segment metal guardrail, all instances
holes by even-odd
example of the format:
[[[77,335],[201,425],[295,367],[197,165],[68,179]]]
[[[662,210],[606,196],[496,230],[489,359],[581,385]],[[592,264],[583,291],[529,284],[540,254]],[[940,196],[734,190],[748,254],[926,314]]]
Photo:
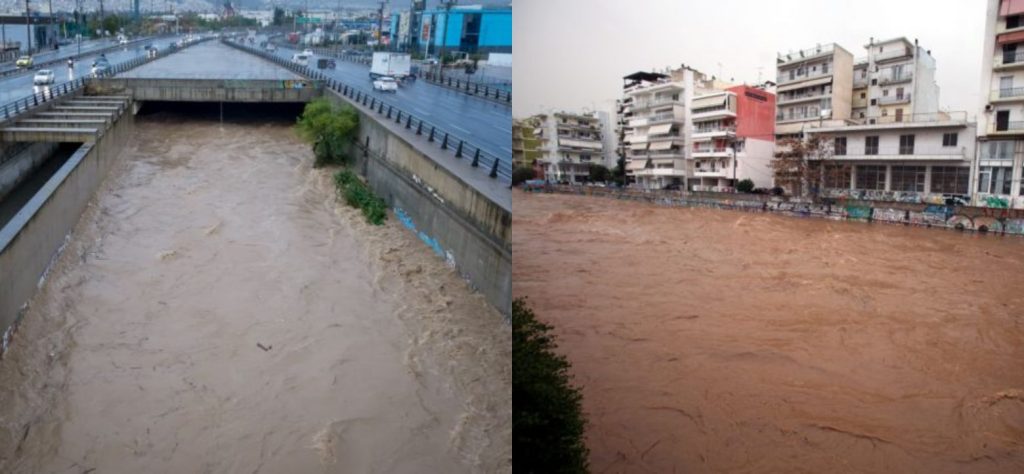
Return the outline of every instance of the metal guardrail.
[[[489,177],[511,183],[512,168],[511,157],[504,160],[481,149],[477,146],[435,124],[428,122],[374,96],[367,91],[339,81],[311,67],[299,65],[287,59],[267,52],[258,48],[229,41],[221,40],[224,44],[260,57],[292,71],[313,79],[323,81],[326,87],[382,116],[387,120],[392,120],[419,135],[427,135],[430,142],[440,143],[440,149],[453,151],[455,158],[467,158],[472,157],[471,166],[489,169]]]
[[[453,89],[472,95],[503,103],[511,104],[511,92],[505,89],[474,81],[468,81],[422,70],[417,73],[416,77],[436,85]],[[346,61],[369,66],[373,60],[370,56],[360,55],[339,54],[327,48],[315,47],[311,50],[318,55],[334,57]]]
[[[3,119],[7,120],[49,101],[75,92],[83,88],[90,77],[109,77],[134,68],[163,57],[193,45],[209,40],[209,37],[186,45],[180,48],[175,46],[158,51],[154,57],[148,55],[131,59],[117,64],[110,68],[107,72],[97,75],[84,75],[73,80],[54,85],[40,92],[5,104],[2,109]]]
[[[77,60],[83,57],[95,55],[127,47],[139,42],[150,41],[173,35],[160,35],[160,36],[138,39],[132,41],[126,45],[118,44],[81,53],[75,55],[56,58],[33,64],[32,68],[17,68],[0,71],[0,77],[5,77],[22,73],[30,72],[35,69],[41,68],[49,65],[58,64],[65,62],[70,58]]]

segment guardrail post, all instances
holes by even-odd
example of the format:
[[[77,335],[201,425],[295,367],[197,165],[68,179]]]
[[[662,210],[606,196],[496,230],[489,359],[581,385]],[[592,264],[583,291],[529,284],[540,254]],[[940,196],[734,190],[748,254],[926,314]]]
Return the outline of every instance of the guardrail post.
[[[480,150],[478,147],[474,155],[474,158],[471,164],[472,167],[478,167],[479,165],[480,154]]]
[[[432,126],[430,132],[428,140],[428,142],[433,142],[434,140],[435,131],[435,127]]]
[[[379,105],[378,113],[382,114],[384,113],[383,106],[384,106],[383,102],[380,102]]]
[[[495,157],[494,162],[492,168],[489,175],[492,179],[497,177],[497,173],[499,162],[500,161],[496,158]]]
[[[411,128],[411,123],[412,117],[411,115],[407,115],[406,127],[404,128],[409,129]]]
[[[423,123],[421,120],[418,125],[417,131],[416,134],[418,135],[422,135],[422,131]]]
[[[456,158],[461,158],[463,153],[463,141],[460,140],[458,144],[457,149],[455,155]]]
[[[442,150],[446,150],[448,147],[448,133],[445,133],[443,139],[443,141],[441,147]]]

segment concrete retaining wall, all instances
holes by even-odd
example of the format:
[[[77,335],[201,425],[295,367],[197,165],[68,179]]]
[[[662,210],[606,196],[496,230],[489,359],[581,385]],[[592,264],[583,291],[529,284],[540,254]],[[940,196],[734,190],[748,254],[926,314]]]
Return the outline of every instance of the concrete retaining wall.
[[[134,132],[134,115],[125,113],[96,143],[83,144],[7,225],[0,230],[0,316],[0,329],[7,330],[19,320],[21,309],[36,291],[39,280],[63,244],[126,142]]]
[[[495,203],[443,167],[392,129],[393,124],[380,122],[374,115],[365,113],[361,111],[358,138],[350,153],[357,161],[356,167],[366,177],[371,188],[391,206],[402,223],[451,265],[497,308],[507,314],[511,303],[511,212]],[[351,105],[347,99],[328,89],[324,95],[333,101]]]
[[[13,190],[51,156],[58,147],[58,143],[30,143],[23,148],[14,144],[7,144],[5,148],[14,148],[18,149],[11,156],[0,160],[0,201]]]
[[[323,87],[319,82],[307,80],[232,80],[210,79],[157,79],[112,77],[94,80],[87,86],[88,93],[97,95],[116,94],[130,92],[135,101],[164,101],[193,102],[304,103],[322,95]]]

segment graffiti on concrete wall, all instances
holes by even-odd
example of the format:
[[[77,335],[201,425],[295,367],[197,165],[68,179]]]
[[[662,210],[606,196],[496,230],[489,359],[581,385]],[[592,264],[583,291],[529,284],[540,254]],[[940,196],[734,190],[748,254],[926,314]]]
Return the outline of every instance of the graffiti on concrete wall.
[[[417,229],[415,224],[410,216],[401,208],[395,206],[394,211],[396,216],[403,225],[415,234],[430,248],[440,257],[445,259],[450,265],[454,265],[454,258],[451,253],[444,250],[438,241],[422,231]]]

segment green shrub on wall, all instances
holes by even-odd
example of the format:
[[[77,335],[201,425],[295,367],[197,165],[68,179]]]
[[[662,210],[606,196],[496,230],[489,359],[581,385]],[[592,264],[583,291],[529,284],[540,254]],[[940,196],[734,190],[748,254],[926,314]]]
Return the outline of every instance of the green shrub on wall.
[[[347,105],[337,105],[324,98],[320,98],[310,102],[305,106],[302,116],[298,119],[296,127],[299,134],[303,139],[312,144],[315,157],[314,166],[319,167],[328,164],[345,164],[349,159],[344,153],[344,147],[351,142],[357,131],[359,117],[355,109]]]
[[[335,173],[334,178],[338,193],[343,197],[348,205],[360,209],[369,223],[380,226],[387,218],[387,205],[382,199],[376,196],[356,174],[349,170],[343,170]]]

